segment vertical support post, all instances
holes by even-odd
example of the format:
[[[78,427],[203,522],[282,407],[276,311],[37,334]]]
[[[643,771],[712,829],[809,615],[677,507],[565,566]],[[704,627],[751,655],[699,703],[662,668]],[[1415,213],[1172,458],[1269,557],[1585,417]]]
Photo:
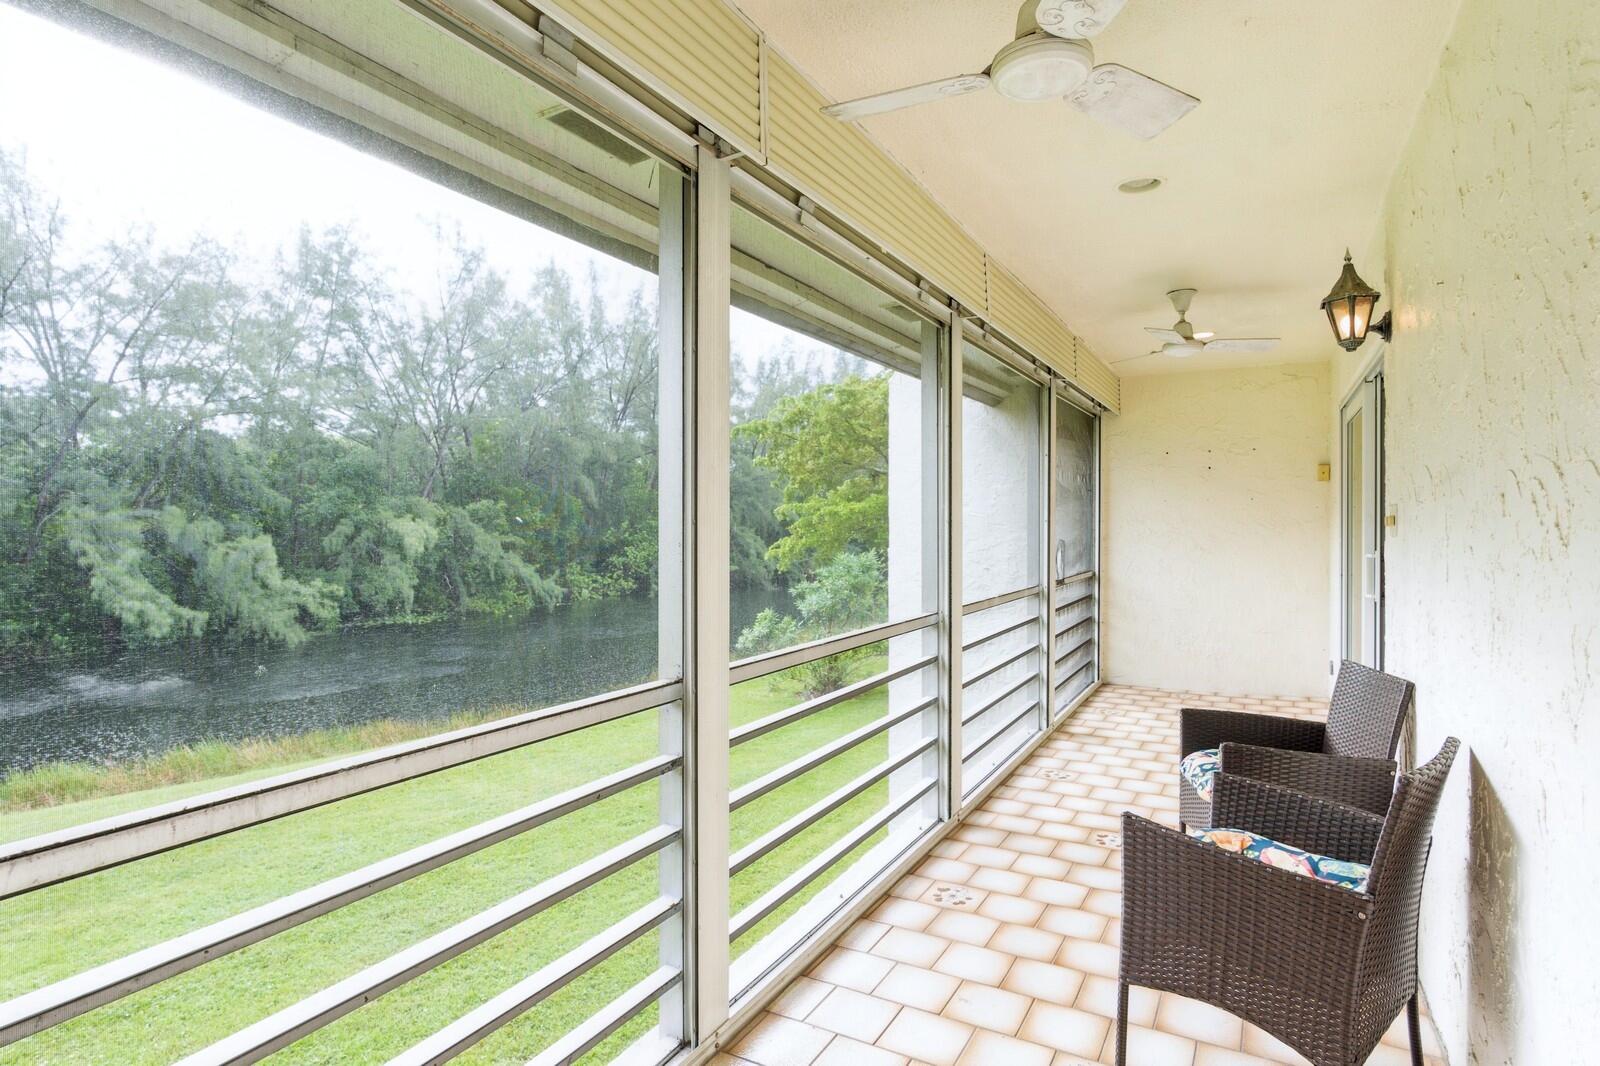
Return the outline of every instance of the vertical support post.
[[[1056,715],[1056,623],[1056,569],[1055,565],[1057,480],[1056,473],[1057,404],[1053,382],[1047,382],[1041,390],[1044,406],[1040,421],[1044,438],[1040,452],[1040,480],[1044,513],[1042,517],[1042,549],[1038,557],[1039,586],[1041,590],[1040,617],[1040,638],[1043,657],[1042,679],[1044,687],[1041,728],[1048,730]]]
[[[888,598],[890,619],[938,612],[940,583],[940,397],[944,327],[928,320],[922,326],[920,373],[916,380],[894,374],[889,384],[889,517]],[[937,669],[924,669],[889,683],[890,711],[897,711],[940,696],[943,683]],[[891,669],[940,654],[941,629],[936,626],[889,640],[889,662]],[[936,734],[942,699],[936,699],[934,708],[889,729],[889,754],[894,756]],[[899,797],[923,780],[940,778],[938,749],[931,749],[918,761],[890,773],[889,796]],[[912,825],[925,826],[939,819],[940,801],[937,790],[931,790],[919,805],[908,810],[891,822],[891,833]]]
[[[942,819],[954,818],[960,812],[964,793],[962,781],[962,653],[963,629],[962,434],[963,392],[963,326],[959,311],[952,308],[939,406],[940,414],[940,575],[939,598],[941,645],[940,672],[944,695],[940,728]]]
[[[658,675],[663,678],[686,676],[692,622],[688,549],[692,532],[688,504],[691,387],[692,383],[689,291],[691,211],[688,198],[691,181],[664,163],[659,170],[658,373]],[[687,1043],[693,1038],[690,1004],[693,991],[694,956],[690,936],[692,917],[690,874],[695,843],[689,789],[692,700],[686,699],[658,710],[659,751],[684,760],[677,770],[659,779],[658,812],[662,824],[678,826],[682,832],[678,843],[659,854],[658,877],[661,894],[685,901],[677,916],[663,925],[659,937],[660,964],[680,969],[686,978],[661,998],[660,1025],[663,1034]]]
[[[1093,451],[1093,495],[1091,535],[1093,539],[1094,576],[1091,580],[1090,593],[1092,597],[1090,604],[1094,619],[1093,624],[1094,642],[1091,648],[1094,664],[1091,669],[1090,684],[1102,680],[1102,625],[1101,606],[1103,599],[1102,518],[1102,497],[1103,475],[1101,453],[1103,414],[1098,414],[1092,420],[1091,444]]]
[[[708,1040],[728,1018],[729,996],[729,526],[729,403],[730,201],[729,164],[708,147],[699,149],[691,196],[683,197],[679,231],[690,235],[683,274],[692,288],[679,296],[685,345],[675,394],[663,380],[663,417],[670,402],[682,411],[679,511],[668,510],[667,448],[663,446],[661,518],[676,520],[683,534],[683,586],[679,613],[686,697],[671,723],[663,722],[663,743],[671,732],[682,746],[684,766],[673,801],[685,828],[679,869],[662,862],[663,888],[670,877],[682,886],[684,904],[678,937],[662,935],[663,953],[678,950],[685,978],[680,990],[662,1003],[661,1026],[692,1046]],[[669,625],[664,557],[662,625]],[[663,815],[668,811],[667,785],[663,785]]]
[[[695,1035],[702,1042],[726,1020],[729,1006],[730,850],[729,812],[730,378],[731,230],[730,163],[704,144],[698,150],[695,207],[694,377],[692,521],[694,636],[690,643],[692,668],[687,687],[696,706],[693,721],[693,802],[697,841],[693,886],[695,899],[694,938],[696,964]]]

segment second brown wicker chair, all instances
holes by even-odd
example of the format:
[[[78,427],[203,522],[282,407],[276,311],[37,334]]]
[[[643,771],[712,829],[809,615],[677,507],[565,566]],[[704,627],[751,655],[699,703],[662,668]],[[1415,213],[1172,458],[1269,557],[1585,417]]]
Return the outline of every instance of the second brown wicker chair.
[[[1269,783],[1218,773],[1214,807],[1219,824],[1268,837],[1313,853],[1371,865],[1365,891],[1353,891],[1230,852],[1132,814],[1123,814],[1124,873],[1116,1063],[1126,1066],[1128,988],[1139,985],[1207,1002],[1260,1026],[1319,1066],[1358,1066],[1365,1061],[1403,1005],[1408,1012],[1413,1064],[1423,1064],[1417,996],[1416,944],[1422,885],[1438,799],[1459,745],[1450,737],[1433,761],[1401,776],[1385,818]]]
[[[1338,675],[1326,724],[1281,716],[1196,708],[1182,708],[1180,723],[1180,757],[1202,750],[1221,749],[1222,772],[1275,783],[1374,813],[1385,811],[1394,787],[1394,756],[1414,693],[1412,682],[1345,660]],[[1210,802],[1179,774],[1180,819],[1184,827],[1205,828],[1213,825]]]

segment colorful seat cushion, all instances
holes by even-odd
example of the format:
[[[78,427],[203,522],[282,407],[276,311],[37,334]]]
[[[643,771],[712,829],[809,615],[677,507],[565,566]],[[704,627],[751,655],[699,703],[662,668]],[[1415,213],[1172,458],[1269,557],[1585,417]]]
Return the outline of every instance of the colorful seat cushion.
[[[1180,765],[1180,774],[1206,802],[1211,802],[1215,776],[1220,766],[1220,749],[1204,749],[1191,753],[1184,757]]]
[[[1216,828],[1208,830],[1192,829],[1188,833],[1192,838],[1278,868],[1357,892],[1365,892],[1370,870],[1368,865],[1336,859],[1302,850],[1250,832],[1234,829]]]

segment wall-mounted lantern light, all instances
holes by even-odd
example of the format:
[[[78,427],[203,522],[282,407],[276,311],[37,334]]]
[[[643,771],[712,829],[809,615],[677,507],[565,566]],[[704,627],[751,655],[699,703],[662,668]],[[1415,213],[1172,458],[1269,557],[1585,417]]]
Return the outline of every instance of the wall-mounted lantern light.
[[[1372,314],[1381,294],[1366,284],[1357,273],[1347,250],[1343,269],[1333,289],[1321,304],[1327,314],[1338,344],[1347,351],[1354,351],[1363,344],[1370,331],[1387,340],[1391,337],[1391,315],[1387,312],[1377,322],[1372,321]]]

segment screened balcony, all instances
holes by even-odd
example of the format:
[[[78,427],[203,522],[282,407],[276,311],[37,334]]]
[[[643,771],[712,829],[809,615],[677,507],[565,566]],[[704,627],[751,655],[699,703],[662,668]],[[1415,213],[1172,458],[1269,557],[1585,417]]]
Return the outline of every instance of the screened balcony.
[[[1595,14],[1571,0],[1546,5],[1536,25],[1505,0],[1359,1],[1353,42],[1266,4],[1180,13],[1148,0],[914,5],[827,0],[0,0],[0,1015],[0,1063],[380,1063],[1073,1064],[1115,1061],[1124,814],[1177,826],[1178,708],[1195,705],[1320,720],[1341,659],[1415,680],[1399,764],[1414,766],[1453,734],[1465,742],[1434,832],[1418,952],[1426,1015],[1416,1042],[1397,1021],[1368,1063],[1582,1062],[1600,1012],[1583,937],[1594,820],[1596,466],[1593,247]],[[903,113],[836,116],[836,102],[985,66],[995,45],[1069,12],[1086,20],[1061,39],[1195,90],[1152,138],[1098,98],[1024,105],[975,75]],[[1254,1066],[1307,1061],[1260,1026],[1199,1001],[1136,987],[1124,1013],[1136,1066]],[[1342,347],[1316,305],[1348,244],[1394,328]],[[1247,341],[1211,348],[1184,318]]]

